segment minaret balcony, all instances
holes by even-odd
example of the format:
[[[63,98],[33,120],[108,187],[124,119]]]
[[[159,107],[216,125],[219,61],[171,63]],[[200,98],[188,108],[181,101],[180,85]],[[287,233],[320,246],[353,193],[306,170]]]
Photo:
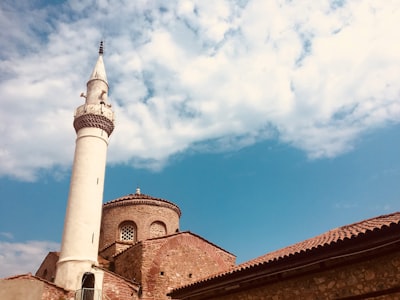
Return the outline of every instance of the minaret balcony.
[[[90,127],[95,128],[99,128],[107,132],[109,137],[114,129],[114,113],[110,105],[105,104],[86,104],[82,105],[76,109],[74,120],[74,127],[77,133],[81,129]]]
[[[85,104],[78,107],[75,111],[75,119],[81,116],[86,114],[90,114],[101,115],[107,118],[111,121],[114,122],[114,113],[112,109],[110,104],[100,103],[102,104]]]

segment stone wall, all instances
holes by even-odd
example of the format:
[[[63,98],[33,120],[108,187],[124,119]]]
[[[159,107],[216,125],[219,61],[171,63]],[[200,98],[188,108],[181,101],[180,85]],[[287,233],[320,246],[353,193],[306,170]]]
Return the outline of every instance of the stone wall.
[[[236,292],[228,295],[215,298],[221,300],[286,300],[301,299],[306,300],[329,299],[359,299],[400,300],[400,253],[395,253],[375,259],[368,259],[362,262],[350,264],[321,272],[311,274],[291,279],[281,280],[277,282],[260,286],[260,287],[246,290],[240,289]]]

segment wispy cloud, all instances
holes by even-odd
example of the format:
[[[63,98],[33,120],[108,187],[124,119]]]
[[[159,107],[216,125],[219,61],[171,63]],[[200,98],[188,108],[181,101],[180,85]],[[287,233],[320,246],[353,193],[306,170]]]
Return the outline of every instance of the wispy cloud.
[[[338,202],[333,204],[333,208],[340,210],[353,210],[351,211],[357,210],[361,210],[371,212],[375,213],[373,214],[385,213],[389,212],[393,210],[393,204],[391,203],[371,203],[360,205],[359,203],[355,202]]]
[[[9,232],[0,232],[0,236],[11,240],[12,239],[14,238],[13,234]]]
[[[56,243],[48,241],[31,241],[15,243],[2,241],[0,239],[0,278],[7,277],[13,275],[28,273],[28,272],[35,273],[48,252],[58,250],[60,246]]]
[[[11,30],[1,32],[0,93],[2,100],[1,119],[0,176],[10,176],[25,180],[35,180],[41,171],[68,166],[72,159],[74,143],[72,116],[74,108],[83,103],[79,96],[93,67],[99,40],[106,39],[105,61],[111,88],[110,99],[116,111],[117,122],[110,146],[109,163],[127,163],[149,168],[161,168],[172,155],[191,149],[197,151],[219,151],[246,146],[264,139],[277,138],[304,151],[312,158],[334,157],[352,149],[356,141],[364,132],[400,121],[400,68],[400,33],[397,29],[400,12],[397,1],[312,1],[290,2],[250,0],[246,1],[221,1],[217,4],[203,1],[138,1],[130,2],[82,1],[70,0],[62,4],[37,7],[27,4],[17,7],[11,0],[0,3],[0,25]]]

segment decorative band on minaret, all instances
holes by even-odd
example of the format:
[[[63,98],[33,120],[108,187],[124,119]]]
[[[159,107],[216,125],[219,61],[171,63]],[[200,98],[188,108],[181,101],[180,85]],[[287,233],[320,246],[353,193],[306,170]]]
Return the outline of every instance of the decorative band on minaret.
[[[112,117],[112,113],[108,116],[104,116],[101,108],[95,107],[87,107],[82,113],[78,108],[77,112],[75,116],[74,124],[73,124],[76,132],[85,127],[92,127],[101,129],[105,131],[110,136],[114,128],[114,124],[110,117]]]

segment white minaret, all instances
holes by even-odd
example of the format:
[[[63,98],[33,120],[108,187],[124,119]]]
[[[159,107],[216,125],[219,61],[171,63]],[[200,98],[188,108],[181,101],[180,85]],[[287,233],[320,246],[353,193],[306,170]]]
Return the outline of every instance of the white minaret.
[[[108,84],[103,59],[103,45],[101,41],[98,60],[87,84],[87,95],[81,94],[85,99],[85,104],[80,106],[76,110],[73,123],[77,135],[75,152],[67,207],[60,255],[56,272],[55,283],[69,290],[76,290],[81,289],[83,277],[97,272],[92,269],[92,265],[97,265],[98,250],[102,207],[106,160],[107,151],[109,138],[114,128],[114,114],[107,100],[108,92]],[[101,282],[95,282],[96,287],[101,286]]]

